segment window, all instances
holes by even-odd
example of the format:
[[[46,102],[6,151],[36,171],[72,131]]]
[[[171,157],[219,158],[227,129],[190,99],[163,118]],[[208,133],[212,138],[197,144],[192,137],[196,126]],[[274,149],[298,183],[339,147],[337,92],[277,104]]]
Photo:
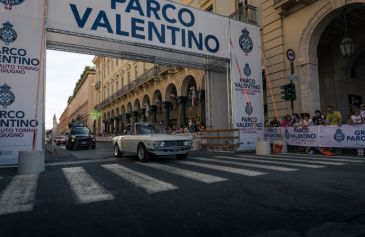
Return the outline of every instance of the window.
[[[130,83],[131,79],[130,70],[128,70],[127,73],[127,77],[128,85]]]
[[[135,79],[137,79],[138,75],[138,65],[135,65]]]

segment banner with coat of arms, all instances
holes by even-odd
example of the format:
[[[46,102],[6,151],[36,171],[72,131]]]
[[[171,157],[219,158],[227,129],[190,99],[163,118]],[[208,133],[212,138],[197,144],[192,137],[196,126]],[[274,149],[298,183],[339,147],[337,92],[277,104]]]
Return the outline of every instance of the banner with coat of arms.
[[[43,128],[44,80],[44,63],[43,63],[45,51],[44,26],[45,8],[43,0],[0,0],[0,107],[0,165],[9,164],[18,164],[18,151],[42,150],[43,142]]]
[[[349,125],[345,125],[339,126],[332,125],[328,126],[311,126],[307,128],[298,127],[276,128],[265,128],[265,136],[266,140],[273,142],[274,140],[283,139],[287,142],[288,145],[302,146],[319,147],[328,147],[351,148],[365,148],[365,125],[357,125],[353,126]]]
[[[260,43],[260,31],[259,27],[247,24],[241,22],[231,21],[230,28],[231,72],[231,87],[232,109],[232,116],[233,128],[240,128],[240,145],[239,150],[254,150],[256,147],[256,140],[264,140],[264,121],[263,94],[262,73]]]

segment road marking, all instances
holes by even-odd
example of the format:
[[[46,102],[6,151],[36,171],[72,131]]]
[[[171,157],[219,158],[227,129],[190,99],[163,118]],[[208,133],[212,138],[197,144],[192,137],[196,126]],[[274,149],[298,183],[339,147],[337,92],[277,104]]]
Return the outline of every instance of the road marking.
[[[72,165],[85,164],[94,163],[111,162],[120,161],[120,159],[114,158],[102,158],[100,159],[86,160],[68,161],[64,161],[51,163],[47,163],[46,166],[61,166]]]
[[[102,167],[112,172],[117,175],[136,186],[143,189],[149,193],[154,193],[177,189],[178,187],[166,182],[164,182],[149,176],[138,172],[120,165],[116,164],[110,164],[108,165],[102,165]]]
[[[209,161],[213,161],[219,163],[236,165],[250,167],[266,169],[270,170],[287,172],[296,171],[299,169],[288,168],[286,167],[273,166],[263,165],[258,164],[246,163],[230,161],[225,161],[217,159],[211,158],[202,158],[198,157],[200,158],[194,158],[194,160]]]
[[[76,203],[79,204],[85,203],[98,202],[108,200],[113,200],[114,196],[105,189],[96,181],[81,167],[73,167],[69,168],[61,168],[67,180],[73,191],[76,198]]]
[[[158,169],[167,172],[184,177],[208,184],[213,183],[220,182],[228,180],[227,179],[216,176],[201,173],[184,169],[179,168],[160,164],[154,163],[138,163],[140,164],[144,166],[145,166]]]
[[[294,159],[288,158],[277,157],[277,158],[265,156],[253,156],[241,155],[238,157],[250,157],[263,159],[268,160],[279,160],[290,161],[294,161],[316,164],[333,165],[338,165],[336,166],[345,165],[346,163],[335,162],[323,161],[315,161],[299,159],[293,158]]]
[[[298,158],[298,157],[312,160],[329,161],[333,161],[337,162],[338,161],[342,162],[357,163],[361,163],[365,162],[365,160],[361,159],[351,158],[346,159],[344,158],[331,157],[327,157],[321,156],[323,157],[315,156],[313,157],[309,155],[295,154],[277,154],[275,155],[267,155],[265,156],[274,157],[279,157]]]
[[[299,157],[299,156],[312,157],[328,159],[338,159],[336,158],[343,159],[350,159],[364,161],[365,163],[365,157],[363,156],[348,156],[336,155],[328,157],[318,154],[312,154],[294,153],[283,153],[279,155],[285,155]]]
[[[37,186],[39,175],[16,175],[9,184],[3,192],[0,197],[0,215],[3,215],[12,213],[32,211],[35,202]]]
[[[246,156],[247,158],[238,157],[220,156],[216,156],[216,158],[230,159],[235,160],[242,160],[246,161],[262,163],[279,164],[289,166],[301,167],[308,168],[322,168],[326,166],[324,166],[314,165],[298,163],[294,163],[279,161],[273,161],[261,160],[256,156]]]
[[[263,172],[249,170],[245,169],[228,167],[220,166],[216,165],[206,164],[196,162],[186,161],[180,161],[182,162],[177,162],[175,163],[185,164],[193,166],[196,166],[211,169],[222,171],[226,172],[231,173],[248,176],[257,176],[267,174]]]

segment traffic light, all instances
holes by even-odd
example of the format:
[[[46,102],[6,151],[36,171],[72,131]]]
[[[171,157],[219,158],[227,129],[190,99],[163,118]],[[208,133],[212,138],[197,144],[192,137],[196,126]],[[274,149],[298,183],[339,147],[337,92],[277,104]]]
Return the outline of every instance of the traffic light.
[[[281,98],[286,101],[290,100],[289,99],[289,84],[285,84],[287,85],[284,85],[280,87],[282,91],[281,92],[282,96]]]
[[[292,101],[296,100],[296,93],[295,84],[291,82],[291,83],[288,84],[287,87],[288,85],[288,90],[289,100]]]
[[[296,95],[295,84],[291,82],[291,83],[281,86],[281,92],[282,96],[281,98],[286,101],[292,101],[296,100]]]

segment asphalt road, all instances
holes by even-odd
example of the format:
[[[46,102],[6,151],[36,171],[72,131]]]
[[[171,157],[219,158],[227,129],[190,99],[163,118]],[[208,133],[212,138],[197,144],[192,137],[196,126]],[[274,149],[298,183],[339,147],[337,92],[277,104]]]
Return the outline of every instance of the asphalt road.
[[[112,158],[112,148],[107,144],[98,144],[97,150],[76,150],[72,151],[58,150],[58,154],[62,154],[63,160],[56,157],[49,162],[45,172],[38,176],[24,176],[16,175],[16,170],[8,169],[0,170],[0,237],[35,236],[187,236],[329,236],[365,236],[365,157],[334,157],[328,158],[294,154],[278,157],[259,157],[252,154],[200,152],[192,152],[188,160],[179,161],[172,157],[158,159],[146,164],[141,164],[132,156],[120,159]]]

